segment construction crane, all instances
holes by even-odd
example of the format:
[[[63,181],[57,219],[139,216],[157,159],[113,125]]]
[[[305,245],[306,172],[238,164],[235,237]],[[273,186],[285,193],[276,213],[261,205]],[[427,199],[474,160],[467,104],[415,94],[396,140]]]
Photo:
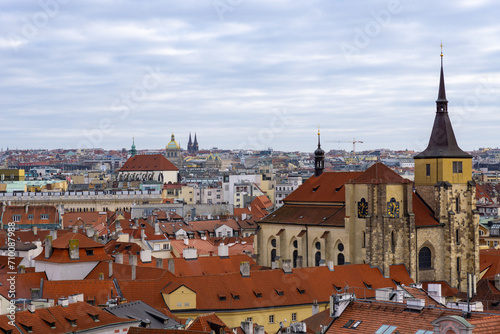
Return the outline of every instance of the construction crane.
[[[359,141],[359,140],[357,141],[354,137],[351,142],[351,140],[337,141],[328,141],[326,142],[343,143],[352,143],[353,147],[353,156],[355,156],[355,147],[356,143],[363,143],[363,141]]]

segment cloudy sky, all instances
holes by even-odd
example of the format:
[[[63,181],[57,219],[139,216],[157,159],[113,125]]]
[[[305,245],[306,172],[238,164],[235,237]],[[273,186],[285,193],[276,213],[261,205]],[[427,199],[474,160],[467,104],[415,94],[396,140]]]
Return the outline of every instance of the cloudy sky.
[[[380,148],[423,150],[427,144],[434,117],[439,75],[441,40],[443,44],[445,75],[450,114],[459,144],[465,150],[499,146],[500,112],[500,6],[495,0],[418,1],[414,0],[355,1],[341,0],[184,0],[180,1],[100,0],[89,1],[59,0],[20,1],[1,0],[0,8],[0,148],[70,148],[101,147],[107,149],[130,147],[133,136],[138,149],[165,147],[172,133],[185,149],[189,132],[197,134],[201,148],[242,148],[314,151],[318,124],[320,124],[324,149],[351,149],[352,144],[337,141],[360,140],[356,150]]]

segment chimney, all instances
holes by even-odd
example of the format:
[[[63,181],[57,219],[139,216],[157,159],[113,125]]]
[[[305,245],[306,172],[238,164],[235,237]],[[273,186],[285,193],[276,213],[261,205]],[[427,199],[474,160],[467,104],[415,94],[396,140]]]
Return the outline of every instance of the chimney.
[[[500,290],[500,274],[496,274],[495,277],[494,281],[495,283],[495,288],[498,290]]]
[[[241,329],[243,330],[244,334],[253,334],[253,322],[251,321],[242,321],[241,324]]]
[[[122,264],[123,264],[123,254],[121,253],[117,253],[119,254],[115,254],[115,263]]]
[[[254,334],[265,334],[264,328],[265,327],[261,325],[257,325],[254,329]]]
[[[240,263],[240,272],[242,277],[250,277],[250,263],[247,261],[243,261],[241,262]]]
[[[69,254],[70,260],[79,260],[79,240],[77,239],[70,239],[69,242]]]
[[[25,206],[25,214],[28,214],[29,209],[29,205],[28,202]]]
[[[163,259],[161,258],[156,258],[156,268],[163,268]]]
[[[168,271],[175,275],[175,263],[174,259],[169,259],[168,262]]]
[[[299,268],[303,267],[303,258],[302,256],[298,256],[296,262],[296,267]]]
[[[50,230],[50,236],[52,237],[52,241],[56,240],[57,238],[57,230]]]
[[[92,238],[94,234],[94,228],[95,227],[91,226],[86,229],[86,233],[87,237]]]
[[[151,252],[151,250],[141,250],[140,252],[140,256],[141,262],[146,263],[148,263],[152,261]]]
[[[113,275],[113,262],[111,261],[107,262],[109,263],[108,276],[110,279]]]
[[[218,247],[218,255],[222,258],[227,258],[229,257],[228,250],[228,245],[221,243]]]
[[[58,301],[58,305],[60,305],[64,307],[67,307],[69,304],[69,302],[67,298],[59,298]]]
[[[37,234],[37,226],[33,226],[32,229],[33,234],[36,236]]]
[[[122,230],[120,220],[115,220],[115,229],[116,233],[120,232]]]
[[[278,263],[275,259],[275,261],[272,261],[271,265],[271,269],[277,269],[278,267]]]
[[[51,257],[53,251],[52,244],[52,236],[48,235],[45,238],[45,258],[47,259]]]
[[[92,239],[96,242],[100,241],[99,240],[99,235],[98,231],[94,231],[94,233]]]
[[[144,239],[146,235],[145,233],[145,229],[141,229],[141,239]]]
[[[334,263],[333,261],[329,261],[328,260],[327,265],[330,271],[334,271]]]
[[[132,280],[136,280],[136,270],[137,266],[136,265],[132,265],[131,268],[131,278]]]
[[[197,259],[197,249],[193,247],[183,248],[183,258],[187,260]]]
[[[284,273],[287,274],[291,274],[292,272],[292,261],[289,259],[282,261],[282,268]]]
[[[185,237],[184,237],[183,241],[184,245],[189,246],[189,239]]]
[[[134,218],[134,224],[133,228],[136,229],[139,227],[139,223],[138,218]]]
[[[32,304],[30,304],[27,306],[27,310],[28,309],[30,313],[35,313],[36,310],[36,306]]]
[[[155,235],[159,235],[161,234],[160,229],[159,223],[157,222],[155,222],[154,225]]]
[[[72,232],[74,233],[78,233],[78,226],[75,222],[75,225],[72,226]]]
[[[133,266],[137,266],[137,255],[129,255],[129,264]]]

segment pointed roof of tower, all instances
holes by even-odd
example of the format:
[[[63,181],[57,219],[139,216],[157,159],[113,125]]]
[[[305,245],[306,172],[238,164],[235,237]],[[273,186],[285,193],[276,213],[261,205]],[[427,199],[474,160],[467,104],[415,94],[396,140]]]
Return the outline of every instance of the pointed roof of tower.
[[[198,144],[197,140],[197,136],[195,132],[194,143],[194,145],[197,145]]]
[[[189,133],[189,137],[188,144],[190,147],[192,144],[191,133]]]
[[[441,65],[440,80],[438,98],[436,101],[436,115],[428,146],[424,151],[414,157],[415,159],[436,158],[471,158],[471,156],[460,148],[457,143],[447,109],[448,102],[446,98],[444,79],[443,62],[443,56],[441,52]]]
[[[317,156],[324,156],[324,152],[325,153],[323,149],[321,149],[320,136],[320,132],[318,129],[318,146],[314,153],[316,157]]]

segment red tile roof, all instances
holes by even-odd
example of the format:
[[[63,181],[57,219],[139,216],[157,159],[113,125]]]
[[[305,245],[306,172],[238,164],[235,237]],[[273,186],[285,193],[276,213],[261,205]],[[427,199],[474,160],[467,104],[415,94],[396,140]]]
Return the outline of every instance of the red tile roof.
[[[28,327],[35,333],[51,333],[55,334],[70,333],[88,331],[96,328],[115,325],[137,324],[137,320],[131,319],[120,318],[97,307],[92,306],[84,302],[76,302],[65,307],[59,306],[55,306],[43,309],[38,309],[33,313],[26,311],[16,312],[16,325],[22,328]],[[56,327],[51,329],[51,324]],[[6,315],[0,317],[1,318],[6,318]],[[74,327],[70,322],[74,322]],[[96,317],[99,321],[95,321]],[[26,333],[29,330],[25,329]]]
[[[221,333],[221,330],[227,333],[232,333],[232,330],[214,313],[203,314],[199,316],[185,329],[190,330],[205,332],[215,331],[215,333]]]
[[[91,300],[95,301],[95,305],[100,305],[105,304],[109,299],[117,296],[117,292],[112,280],[108,279],[101,280],[97,279],[85,279],[83,280],[74,280],[52,281],[45,281],[43,287],[43,293],[42,298],[45,298],[57,300],[60,298],[66,298],[70,295],[84,293],[84,302]]]
[[[326,332],[326,334],[347,333],[351,334],[355,331],[361,333],[374,333],[383,325],[387,325],[396,326],[395,332],[403,334],[413,334],[419,329],[433,331],[432,321],[444,316],[453,315],[461,316],[461,311],[437,307],[425,307],[420,312],[408,309],[405,303],[395,303],[376,301],[364,301],[352,301],[348,307],[344,310],[340,317],[336,319]],[[343,327],[351,320],[362,322],[356,329]],[[477,318],[483,318],[486,316],[475,313],[472,319]]]
[[[323,173],[318,177],[311,177],[298,188],[283,200],[285,203],[290,202],[345,202],[345,183],[360,176],[363,172],[334,172],[332,173]]]
[[[100,224],[106,224],[107,216],[106,212],[100,212],[94,211],[96,212],[68,212],[64,213],[63,218],[64,227],[69,227],[75,225],[81,226],[84,225],[91,225],[95,227]]]
[[[417,193],[413,192],[412,198],[413,206],[413,212],[415,215],[415,227],[430,226],[440,226],[439,220],[436,219],[433,211]]]
[[[399,265],[391,265],[390,268],[390,277],[399,284],[404,284],[405,286],[409,286],[410,284],[415,283],[413,279],[411,278],[405,265],[401,264]]]
[[[500,249],[480,249],[480,271],[481,273],[485,272],[482,278],[494,278],[495,275],[500,273]]]
[[[277,223],[303,225],[334,226],[343,227],[345,224],[344,217],[345,219],[345,206],[341,205],[323,205],[325,206],[313,205],[286,204],[264,218],[258,223]]]
[[[359,184],[374,183],[378,184],[383,183],[387,184],[404,183],[411,183],[411,181],[402,177],[396,173],[384,164],[382,163],[376,163],[370,167],[359,176],[350,182]]]
[[[12,215],[19,215],[21,220],[15,223],[18,225],[24,225],[55,224],[59,224],[59,214],[57,209],[55,206],[45,205],[29,205],[25,206],[6,206],[2,218],[4,226],[9,222],[14,222]],[[48,219],[41,219],[41,214],[48,215]],[[31,214],[34,219],[28,219]]]
[[[40,288],[40,282],[42,278],[46,281],[47,279],[45,272],[35,272],[33,273],[16,274],[16,298],[23,298],[30,299],[32,298],[31,293],[31,289],[36,288]],[[7,280],[11,275],[2,274],[0,277],[0,282],[5,288],[11,286]]]
[[[67,233],[59,237],[55,240],[52,241],[52,247],[62,249],[69,249],[69,240],[75,239],[79,241],[79,245],[80,249],[85,248],[104,248],[103,244],[96,242],[90,238],[87,237],[80,233]]]
[[[168,261],[174,261],[174,274],[177,276],[193,276],[214,275],[226,273],[240,273],[240,263],[244,261],[249,261],[251,266],[255,266],[257,264],[248,255],[233,255],[226,258],[222,258],[218,256],[200,257],[195,260],[186,260],[183,258],[177,258],[169,260],[165,259],[164,262],[164,267]]]
[[[161,154],[156,154],[154,155],[135,155],[134,157],[130,157],[125,163],[122,168],[118,170],[119,172],[136,171],[176,171],[180,170],[177,167]]]

